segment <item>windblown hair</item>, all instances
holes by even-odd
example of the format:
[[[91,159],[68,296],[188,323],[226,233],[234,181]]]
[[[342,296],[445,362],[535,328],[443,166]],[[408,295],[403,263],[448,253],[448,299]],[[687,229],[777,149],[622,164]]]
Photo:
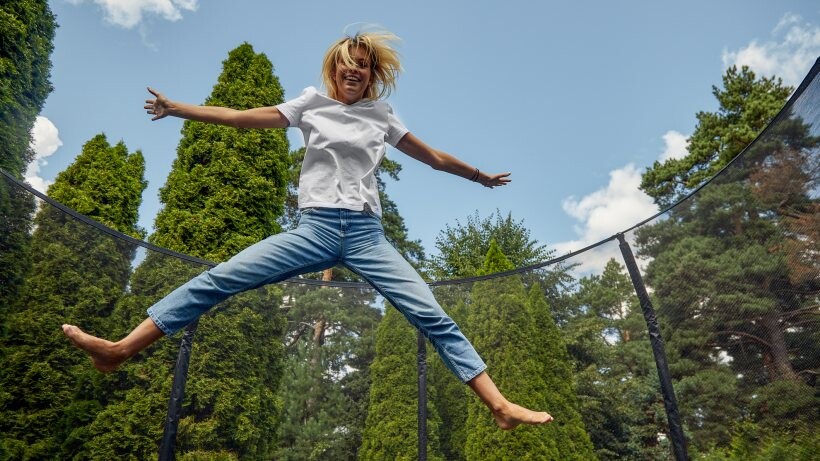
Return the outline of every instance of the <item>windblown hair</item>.
[[[372,72],[371,82],[364,94],[364,98],[375,100],[387,97],[395,88],[396,80],[402,69],[398,53],[390,44],[399,40],[398,36],[386,31],[358,33],[352,37],[348,36],[337,41],[329,48],[324,57],[322,69],[322,79],[330,97],[335,99],[337,97],[334,76],[337,69],[337,63],[341,62],[350,67],[356,67],[357,63],[351,55],[351,50],[360,47],[365,49],[370,61]]]

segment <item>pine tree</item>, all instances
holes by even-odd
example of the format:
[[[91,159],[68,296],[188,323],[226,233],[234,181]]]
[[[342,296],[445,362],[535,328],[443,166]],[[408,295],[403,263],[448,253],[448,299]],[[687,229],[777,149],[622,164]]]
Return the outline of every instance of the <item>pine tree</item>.
[[[22,289],[18,307],[9,319],[7,349],[0,373],[4,397],[0,417],[4,445],[10,457],[16,459],[66,459],[78,454],[84,438],[83,428],[104,403],[99,380],[87,361],[60,333],[61,323],[79,323],[95,334],[106,334],[109,328],[108,317],[125,290],[135,249],[131,245],[91,228],[51,206],[44,206],[35,218],[36,228],[32,240],[32,269]],[[58,175],[48,192],[51,197],[69,207],[116,230],[140,238],[143,232],[137,226],[137,212],[146,183],[143,179],[144,161],[140,152],[129,154],[123,142],[111,147],[104,135],[98,135],[84,145],[82,151],[71,165]]]
[[[477,213],[468,217],[466,222],[457,221],[456,226],[448,226],[435,238],[439,254],[430,260],[430,272],[440,279],[471,277],[481,273],[491,241],[495,240],[499,248],[516,268],[547,260],[551,255],[545,246],[532,239],[523,222],[514,220],[511,215],[503,216],[499,210],[489,217],[481,218]],[[463,459],[466,434],[472,429],[465,426],[467,415],[466,401],[464,397],[465,387],[440,363],[434,362],[431,372],[431,384],[436,390],[436,405],[442,420],[447,422],[441,429],[442,450],[448,455],[448,459]],[[435,294],[438,301],[460,326],[468,338],[472,339],[472,331],[466,317],[472,309],[470,285],[448,285],[435,288]],[[551,303],[557,303],[562,297],[562,292],[573,282],[567,268],[558,264],[547,270],[543,269],[521,274],[526,287],[537,285],[548,295]]]
[[[165,206],[155,220],[156,231],[149,239],[153,243],[202,258],[222,261],[249,245],[281,230],[276,219],[282,214],[287,185],[288,144],[283,130],[242,129],[185,121],[174,167],[159,194]],[[274,453],[279,410],[275,395],[281,374],[283,321],[277,309],[281,301],[281,287],[272,287],[234,297],[201,319],[193,350],[177,444],[177,453],[196,452],[198,456],[238,456],[244,459],[269,459]],[[164,340],[123,367],[127,377],[122,399],[102,412],[88,430],[95,436],[86,447],[98,457],[111,459],[126,456],[146,458],[155,456],[170,391],[170,371],[176,357],[177,339]],[[246,43],[231,51],[223,64],[223,71],[206,104],[245,109],[282,103],[283,93],[269,60]],[[149,254],[131,279],[132,295],[118,306],[118,317],[129,329],[145,317],[145,308],[202,269],[156,254]]]
[[[580,280],[579,288],[571,300],[577,311],[563,328],[568,350],[573,358],[581,414],[596,451],[597,457],[602,460],[659,460],[668,458],[669,447],[662,444],[658,436],[660,422],[665,420],[656,370],[646,331],[646,325],[631,282],[621,266],[614,260],[609,260],[602,274],[584,277]]]
[[[816,216],[819,204],[812,191],[816,169],[815,152],[820,140],[800,115],[789,112],[779,119],[742,157],[707,186],[669,212],[668,219],[639,230],[638,243],[642,253],[653,258],[646,270],[647,282],[653,287],[659,314],[668,322],[667,351],[682,411],[695,450],[727,445],[732,438],[729,422],[744,413],[779,430],[774,421],[789,419],[806,422],[815,415],[820,407],[803,375],[817,367],[804,358],[815,350],[810,330],[803,328],[819,291],[816,283],[817,263],[805,257],[817,248]],[[668,201],[728,163],[781,108],[791,90],[776,79],[757,79],[752,71],[731,69],[724,76],[724,90],[713,91],[721,104],[718,113],[698,113],[699,124],[691,138],[690,154],[677,164],[647,171],[644,188],[658,200]]]
[[[713,86],[711,91],[721,106],[717,112],[699,112],[695,115],[698,120],[697,128],[689,140],[688,155],[679,159],[669,159],[662,163],[657,161],[644,173],[640,187],[662,207],[675,203],[723,168],[757,136],[780,110],[793,89],[782,84],[782,80],[774,77],[757,79],[755,73],[745,66],[739,70],[734,65],[728,69],[723,77],[723,89]]]

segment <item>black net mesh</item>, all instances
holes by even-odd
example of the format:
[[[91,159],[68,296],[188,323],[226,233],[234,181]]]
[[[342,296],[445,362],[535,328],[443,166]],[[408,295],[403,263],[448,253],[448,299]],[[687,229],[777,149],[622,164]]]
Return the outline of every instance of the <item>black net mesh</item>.
[[[593,247],[545,263],[488,276],[432,283],[435,296],[481,353],[499,387],[516,403],[550,410],[557,422],[543,429],[498,432],[483,407],[444,366],[431,347],[419,349],[415,331],[374,290],[348,272],[336,268],[332,282],[320,282],[321,273],[245,293],[220,304],[189,331],[190,363],[179,362],[179,338],[161,341],[111,374],[100,374],[59,334],[62,323],[77,324],[93,335],[120,338],[145,318],[145,308],[212,264],[129,238],[42,198],[5,174],[0,181],[0,292],[2,408],[0,458],[156,458],[165,429],[165,448],[186,459],[389,459],[480,459],[487,446],[505,444],[514,436],[524,451],[506,453],[513,458],[560,459],[573,452],[580,459],[666,459],[685,456],[674,440],[676,417],[669,417],[670,396],[662,394],[663,368],[657,363],[661,338],[689,456],[722,459],[777,428],[780,439],[770,443],[765,459],[809,459],[820,441],[812,434],[819,416],[817,375],[820,370],[820,273],[818,260],[820,137],[820,87],[815,68],[784,110],[736,160],[687,199],[620,236],[637,258],[649,300],[642,305],[616,236]],[[654,352],[646,320],[656,314],[659,330]],[[419,369],[427,388],[417,426]],[[182,398],[172,392],[175,376],[187,377]],[[504,272],[510,262],[500,259],[487,266]]]

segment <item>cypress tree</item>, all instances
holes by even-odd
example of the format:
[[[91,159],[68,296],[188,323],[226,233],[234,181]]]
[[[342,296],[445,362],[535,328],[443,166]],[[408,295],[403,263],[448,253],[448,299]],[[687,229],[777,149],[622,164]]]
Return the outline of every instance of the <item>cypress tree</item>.
[[[30,148],[30,132],[35,120],[52,88],[49,80],[51,65],[50,56],[53,49],[54,30],[58,26],[46,0],[9,0],[0,5],[0,24],[4,24],[0,31],[0,168],[17,175],[23,173],[27,164],[33,159],[33,153]]]
[[[360,460],[404,460],[408,461],[418,459],[418,427],[417,420],[418,398],[417,375],[417,341],[416,331],[396,309],[390,308],[385,314],[377,330],[376,345],[376,356],[371,367],[372,384],[370,390],[370,403],[359,456]],[[428,415],[428,459],[432,460],[443,459],[439,450],[438,433],[440,422],[430,398],[427,407]]]
[[[173,169],[159,194],[164,206],[155,221],[156,232],[149,238],[154,244],[203,258],[220,262],[253,243],[281,230],[276,218],[283,212],[288,176],[288,144],[284,130],[238,129],[186,120]],[[283,321],[277,309],[281,301],[281,287],[271,287],[233,297],[201,319],[192,355],[183,413],[177,443],[177,453],[201,456],[238,456],[244,459],[269,459],[274,454],[279,410],[275,395],[281,374]],[[87,448],[101,458],[132,456],[143,458],[155,456],[170,392],[170,370],[175,361],[178,344],[175,339],[164,340],[125,366],[127,390],[121,401],[102,412],[89,430],[95,435]],[[246,43],[231,51],[223,64],[223,70],[206,104],[242,109],[282,103],[284,95],[269,59]],[[202,269],[155,254],[149,254],[132,279],[132,295],[120,305],[118,316],[129,329],[144,318],[146,307]]]
[[[51,65],[50,56],[53,49],[54,30],[57,24],[46,0],[7,0],[0,4],[0,81],[0,168],[20,178],[34,155],[30,147],[31,131],[35,120],[52,88],[49,80]],[[7,184],[5,180],[0,180],[0,246],[3,250],[0,254],[0,341],[5,327],[4,317],[10,312],[10,307],[30,263],[28,253],[29,235],[34,205],[33,199],[29,194]]]
[[[513,276],[476,283],[473,288],[468,324],[472,342],[487,364],[488,369],[501,392],[512,401],[529,408],[543,408],[545,404],[544,397],[548,390],[533,355],[534,324],[528,310],[527,294],[519,276]],[[486,407],[477,397],[472,397],[468,405],[467,434],[465,452],[467,460],[502,459],[561,459],[555,441],[545,436],[543,427],[523,426],[511,431],[503,431],[498,428]],[[514,268],[511,263],[498,248],[498,244],[492,240],[481,272],[486,274],[504,271]]]
[[[567,350],[562,334],[552,317],[552,313],[542,291],[536,284],[530,288],[528,303],[529,313],[533,319],[535,328],[533,357],[538,364],[538,373],[544,381],[546,389],[543,395],[545,407],[556,420],[544,429],[544,436],[554,441],[559,453],[558,460],[582,460],[595,459],[593,447],[581,417],[574,387],[574,377],[572,373],[572,362]]]
[[[9,336],[0,378],[4,392],[1,421],[4,445],[10,457],[16,459],[66,459],[76,455],[84,437],[82,428],[100,408],[102,396],[95,375],[84,358],[60,334],[61,323],[79,323],[95,334],[106,334],[109,328],[108,317],[125,290],[135,249],[130,245],[99,232],[52,207],[44,206],[34,220],[37,226],[32,239],[32,268],[21,291],[18,310],[9,317]],[[50,197],[116,230],[140,238],[143,232],[137,227],[137,212],[146,183],[143,179],[144,161],[140,152],[129,154],[123,142],[111,147],[104,135],[98,135],[84,145],[81,153],[67,169],[59,174],[49,190]]]

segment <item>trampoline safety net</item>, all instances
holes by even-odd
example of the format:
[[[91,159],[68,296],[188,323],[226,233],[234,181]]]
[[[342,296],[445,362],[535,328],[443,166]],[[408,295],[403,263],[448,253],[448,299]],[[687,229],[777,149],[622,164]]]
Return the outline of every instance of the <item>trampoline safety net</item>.
[[[724,169],[690,195],[654,217],[586,249],[518,269],[493,245],[476,277],[435,281],[431,286],[438,301],[475,345],[500,389],[514,402],[551,412],[555,424],[499,432],[484,406],[447,370],[432,347],[379,294],[352,274],[335,268],[331,282],[312,274],[248,292],[221,303],[184,332],[159,341],[112,373],[102,374],[61,335],[61,324],[74,324],[95,335],[119,339],[145,318],[146,308],[193,276],[213,266],[211,262],[176,253],[113,230],[37,192],[6,172],[0,181],[0,459],[457,459],[499,459],[491,447],[503,447],[505,459],[809,459],[820,451],[818,374],[820,363],[820,87],[817,64],[777,117]]]

